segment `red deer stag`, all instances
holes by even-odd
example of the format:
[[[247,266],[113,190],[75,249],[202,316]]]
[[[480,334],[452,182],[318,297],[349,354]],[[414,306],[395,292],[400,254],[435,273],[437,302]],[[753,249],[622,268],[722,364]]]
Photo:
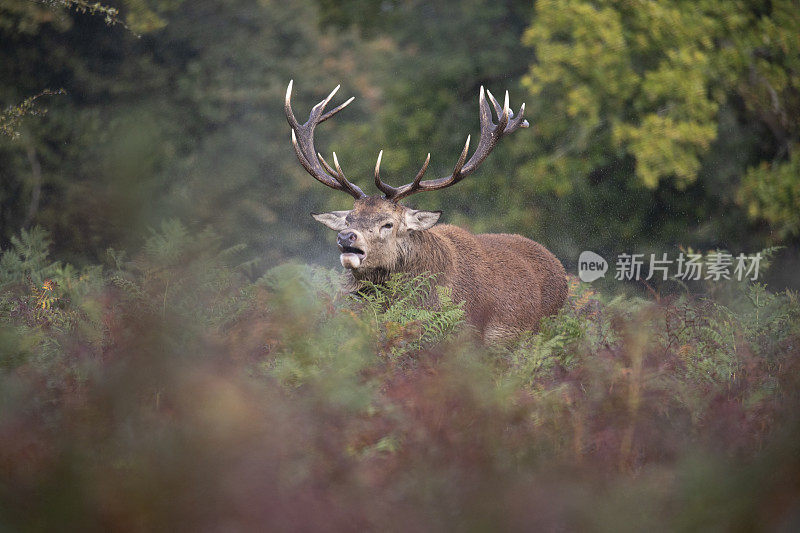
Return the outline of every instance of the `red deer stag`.
[[[314,147],[314,131],[316,126],[335,115],[351,102],[352,98],[326,113],[325,108],[339,88],[339,85],[322,101],[313,107],[307,121],[301,125],[295,117],[291,105],[292,82],[290,80],[285,97],[285,113],[291,128],[292,143],[299,161],[308,173],[328,187],[346,192],[355,198],[354,209],[312,215],[317,221],[336,231],[341,263],[347,270],[355,288],[361,281],[382,282],[392,273],[401,272],[416,275],[426,272],[439,273],[438,282],[451,289],[454,302],[464,301],[468,321],[477,328],[485,342],[512,339],[524,331],[537,331],[542,318],[557,312],[564,303],[567,293],[565,271],[559,260],[543,246],[520,235],[508,234],[474,234],[453,225],[436,225],[442,212],[417,210],[398,204],[400,200],[418,192],[436,190],[451,186],[476,170],[501,138],[529,124],[523,119],[524,103],[516,116],[510,109],[507,91],[502,108],[492,94],[481,87],[479,101],[480,139],[473,155],[467,160],[470,142],[469,136],[451,176],[422,181],[430,160],[430,153],[411,183],[394,188],[381,180],[379,172],[382,152],[378,155],[374,179],[383,196],[368,196],[357,186],[347,180],[334,153],[332,167]],[[495,124],[486,94],[497,116]]]

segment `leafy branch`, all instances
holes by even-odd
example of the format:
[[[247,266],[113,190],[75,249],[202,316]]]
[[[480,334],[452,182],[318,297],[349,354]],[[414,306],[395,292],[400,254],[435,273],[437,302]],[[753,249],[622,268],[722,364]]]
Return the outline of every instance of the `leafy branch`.
[[[128,29],[127,25],[119,19],[119,9],[105,5],[99,2],[89,2],[85,0],[33,0],[39,3],[55,8],[65,8],[82,14],[97,15],[104,16],[105,23],[112,26],[119,24]]]
[[[40,98],[46,96],[62,95],[67,93],[62,89],[54,90],[46,89],[37,94],[29,97],[17,104],[10,106],[0,113],[0,134],[15,138],[19,137],[20,133],[18,129],[22,119],[26,116],[31,115],[42,115],[46,113],[46,109],[36,107],[36,101]]]

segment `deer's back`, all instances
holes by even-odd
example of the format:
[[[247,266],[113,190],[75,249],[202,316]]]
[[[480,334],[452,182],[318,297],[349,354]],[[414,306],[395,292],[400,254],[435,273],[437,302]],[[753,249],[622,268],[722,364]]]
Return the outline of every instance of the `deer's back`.
[[[537,331],[541,318],[557,313],[567,297],[567,285],[565,271],[559,260],[542,245],[522,236],[513,234],[484,234],[474,235],[456,226],[442,225],[431,229],[445,241],[454,259],[445,273],[446,284],[452,288],[456,301],[464,300],[469,321],[477,326],[487,340],[512,337],[526,330]]]

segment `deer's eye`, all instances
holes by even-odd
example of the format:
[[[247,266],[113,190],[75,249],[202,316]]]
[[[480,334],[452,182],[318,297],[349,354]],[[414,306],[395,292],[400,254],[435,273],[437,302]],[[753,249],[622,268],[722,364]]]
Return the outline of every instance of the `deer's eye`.
[[[385,223],[382,227],[382,229],[389,229],[393,227],[393,223],[389,222],[387,223]]]

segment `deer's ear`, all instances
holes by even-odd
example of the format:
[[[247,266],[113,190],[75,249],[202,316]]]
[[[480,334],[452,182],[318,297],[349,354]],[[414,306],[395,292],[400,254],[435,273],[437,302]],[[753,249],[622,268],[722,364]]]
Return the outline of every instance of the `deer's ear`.
[[[412,230],[425,230],[434,226],[439,219],[442,213],[441,211],[430,211],[407,209],[405,211],[405,223],[407,227]]]
[[[345,219],[350,212],[351,211],[334,211],[330,212],[317,214],[318,213],[311,213],[312,217],[316,220],[334,231],[341,231],[347,228],[348,225]]]

